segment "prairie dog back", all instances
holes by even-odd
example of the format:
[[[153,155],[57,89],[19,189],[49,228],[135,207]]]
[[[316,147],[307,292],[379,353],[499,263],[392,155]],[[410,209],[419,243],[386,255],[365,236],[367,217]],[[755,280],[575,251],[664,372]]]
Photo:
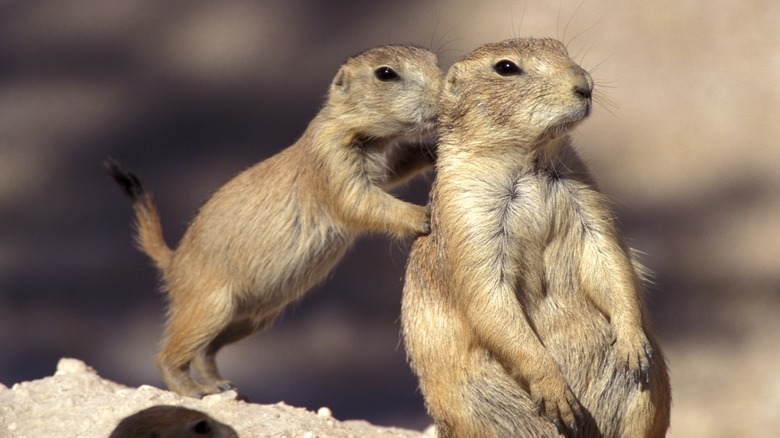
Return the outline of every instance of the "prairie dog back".
[[[157,363],[170,390],[196,397],[231,389],[233,384],[219,375],[214,357],[221,347],[271,325],[287,304],[301,297],[332,270],[357,236],[367,232],[379,232],[400,238],[430,232],[427,208],[398,200],[384,190],[431,166],[434,158],[434,127],[438,112],[437,101],[442,74],[436,64],[436,55],[424,48],[396,45],[367,50],[346,60],[332,81],[326,102],[296,144],[242,172],[218,190],[202,207],[175,250],[168,248],[160,230],[158,214],[151,197],[136,177],[115,163],[108,163],[110,172],[132,198],[136,212],[139,246],[152,258],[162,274],[169,299],[168,321]],[[190,374],[191,365],[200,381]]]
[[[409,360],[419,379],[426,404],[441,437],[498,436],[663,436],[669,424],[669,384],[663,357],[647,320],[642,285],[629,250],[623,244],[608,205],[566,135],[591,113],[593,82],[589,74],[570,59],[564,46],[556,40],[525,38],[484,45],[454,64],[447,74],[440,102],[440,141],[438,147],[437,175],[431,195],[431,235],[419,237],[413,244],[405,280],[402,311],[403,334]]]

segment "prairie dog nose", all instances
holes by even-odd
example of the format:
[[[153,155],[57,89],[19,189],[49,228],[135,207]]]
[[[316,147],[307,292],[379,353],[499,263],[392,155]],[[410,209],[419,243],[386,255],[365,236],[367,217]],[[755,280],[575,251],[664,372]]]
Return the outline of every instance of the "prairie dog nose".
[[[592,78],[588,72],[581,69],[578,76],[574,81],[573,90],[575,94],[584,98],[589,99],[592,97],[593,86],[594,86]]]

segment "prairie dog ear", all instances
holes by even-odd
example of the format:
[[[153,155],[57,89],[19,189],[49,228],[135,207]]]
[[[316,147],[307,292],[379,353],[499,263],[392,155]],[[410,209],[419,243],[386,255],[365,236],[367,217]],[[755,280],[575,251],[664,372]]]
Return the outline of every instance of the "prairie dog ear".
[[[349,90],[351,84],[352,78],[352,74],[346,66],[342,66],[336,75],[331,85],[331,94],[338,93],[342,94],[346,94]]]
[[[460,67],[456,64],[451,66],[446,76],[445,81],[445,92],[451,94],[458,93],[461,87],[460,74]]]

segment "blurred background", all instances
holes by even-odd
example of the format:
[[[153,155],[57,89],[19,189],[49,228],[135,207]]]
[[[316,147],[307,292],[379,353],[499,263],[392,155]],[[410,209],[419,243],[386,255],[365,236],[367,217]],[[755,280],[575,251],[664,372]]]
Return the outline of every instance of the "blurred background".
[[[326,2],[296,0],[244,2],[122,0],[22,1],[0,0],[0,382],[6,386],[51,375],[60,356],[81,358],[105,377],[127,385],[164,385],[153,363],[164,317],[164,298],[158,291],[157,275],[147,258],[132,247],[130,203],[104,172],[100,162],[111,155],[136,172],[155,193],[168,241],[174,245],[203,201],[236,173],[293,143],[319,108],[331,79],[345,58],[366,48],[387,43],[415,43],[437,51],[442,69],[479,45],[516,36],[550,36],[565,40],[572,56],[596,78],[597,94],[594,115],[575,133],[576,144],[614,204],[629,244],[645,253],[643,260],[656,274],[647,299],[670,366],[674,400],[670,437],[767,436],[780,428],[780,34],[780,3],[768,0],[733,2],[595,0]],[[422,428],[429,423],[399,340],[400,293],[408,243],[373,237],[362,239],[326,282],[289,310],[272,329],[226,348],[219,357],[222,370],[254,403],[284,402],[312,409],[328,405],[339,419],[363,418],[378,424]],[[399,196],[423,204],[431,177],[427,175],[399,192]]]

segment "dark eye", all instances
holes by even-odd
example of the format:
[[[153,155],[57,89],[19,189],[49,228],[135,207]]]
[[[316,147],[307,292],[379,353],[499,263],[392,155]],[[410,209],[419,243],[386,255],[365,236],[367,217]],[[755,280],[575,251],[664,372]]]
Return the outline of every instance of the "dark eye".
[[[374,73],[377,78],[381,81],[385,82],[392,81],[400,79],[399,75],[391,68],[386,66],[377,68]]]
[[[499,75],[503,76],[520,75],[524,72],[520,69],[517,65],[511,61],[507,60],[502,60],[495,64],[494,69]]]
[[[196,434],[201,435],[205,435],[210,433],[211,432],[211,428],[207,420],[202,420],[200,421],[194,425],[193,430]]]

